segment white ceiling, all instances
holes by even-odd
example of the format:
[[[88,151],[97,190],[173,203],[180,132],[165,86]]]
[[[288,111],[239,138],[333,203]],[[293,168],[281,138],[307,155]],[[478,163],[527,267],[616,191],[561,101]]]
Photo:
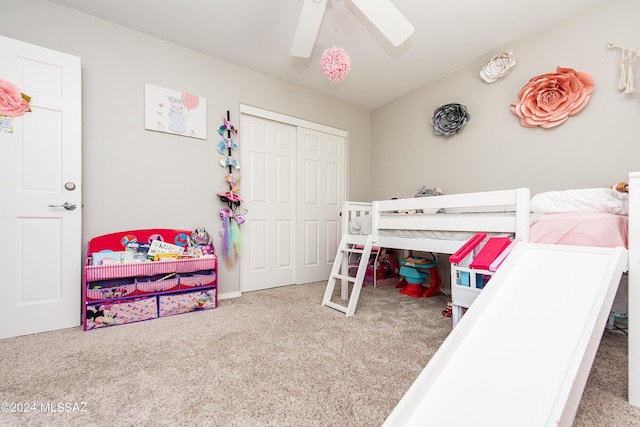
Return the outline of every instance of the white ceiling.
[[[392,0],[395,5],[416,28],[415,33],[401,46],[394,48],[349,0],[329,0],[325,17],[310,59],[290,57],[289,51],[303,2],[310,0],[48,0],[54,3],[85,13],[295,84],[345,100],[368,109],[373,109],[439,78],[485,55],[488,62],[493,54],[509,49],[509,42],[554,25],[606,1],[602,0],[455,0],[438,1],[416,0]],[[319,61],[323,51],[332,46],[344,47],[351,59],[351,74],[344,80],[335,84],[329,81],[320,73]]]

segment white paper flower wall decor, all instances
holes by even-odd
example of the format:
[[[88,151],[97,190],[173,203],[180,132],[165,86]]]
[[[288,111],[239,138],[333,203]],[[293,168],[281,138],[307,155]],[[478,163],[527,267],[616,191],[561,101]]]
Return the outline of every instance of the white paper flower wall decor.
[[[499,78],[507,75],[512,67],[516,64],[516,58],[514,53],[510,51],[505,51],[493,57],[480,72],[480,76],[486,83],[493,83]]]

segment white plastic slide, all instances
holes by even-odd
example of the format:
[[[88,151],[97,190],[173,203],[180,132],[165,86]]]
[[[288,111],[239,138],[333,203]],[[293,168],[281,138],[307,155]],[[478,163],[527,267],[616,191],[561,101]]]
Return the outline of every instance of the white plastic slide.
[[[520,243],[508,257],[385,421],[384,426],[437,426],[512,427],[571,426],[573,422],[627,259],[626,249],[530,244]]]

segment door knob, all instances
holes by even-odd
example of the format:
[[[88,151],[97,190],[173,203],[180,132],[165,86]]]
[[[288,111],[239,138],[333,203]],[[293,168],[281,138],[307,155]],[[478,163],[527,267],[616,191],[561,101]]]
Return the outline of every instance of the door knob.
[[[76,209],[77,205],[75,203],[71,202],[65,202],[64,204],[60,205],[55,205],[51,204],[47,206],[50,207],[62,207],[67,210],[72,210]]]

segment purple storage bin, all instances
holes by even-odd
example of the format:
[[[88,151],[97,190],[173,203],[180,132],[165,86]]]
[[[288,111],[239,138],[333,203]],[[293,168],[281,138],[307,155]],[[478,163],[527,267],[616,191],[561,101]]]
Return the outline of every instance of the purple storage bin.
[[[159,275],[148,277],[136,278],[136,285],[137,293],[140,295],[163,292],[178,290],[178,286],[179,280],[176,274],[170,273],[166,275]]]
[[[97,281],[99,282],[91,282],[88,287],[86,294],[87,301],[94,301],[114,299],[118,299],[129,296],[135,295],[136,290],[135,279],[131,277],[129,278],[125,278]]]
[[[215,284],[216,280],[216,270],[205,270],[192,273],[179,273],[179,289],[191,289],[199,287],[208,286]]]

